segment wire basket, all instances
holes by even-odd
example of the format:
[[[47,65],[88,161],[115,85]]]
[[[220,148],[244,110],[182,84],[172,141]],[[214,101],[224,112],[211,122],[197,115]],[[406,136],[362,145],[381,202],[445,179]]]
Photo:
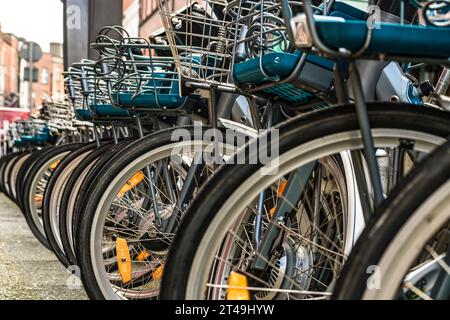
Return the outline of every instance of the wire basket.
[[[109,39],[101,35],[97,40],[95,47],[99,48],[102,53],[102,58],[95,63],[95,71],[100,80],[106,82],[111,102],[116,107],[144,111],[176,109],[182,107],[185,102],[185,98],[181,97],[179,78],[174,59],[170,56],[159,56],[157,53],[170,52],[170,48],[166,45],[156,45],[143,38],[124,37],[120,40]]]
[[[162,20],[166,33],[168,41],[178,72],[183,81],[188,82],[194,86],[221,86],[233,88],[232,71],[234,31],[226,29],[234,26],[230,24],[232,17],[226,14],[227,0],[181,0],[176,2],[163,0],[158,0]],[[172,8],[174,3],[176,8]]]
[[[110,98],[108,94],[108,88],[107,83],[100,78],[98,78],[94,69],[94,61],[84,61],[75,65],[77,67],[71,67],[66,74],[66,89],[75,114],[79,120],[86,121],[91,121],[96,116],[101,116],[101,113],[111,106]]]
[[[14,137],[16,145],[29,144],[42,144],[48,142],[50,142],[52,138],[47,122],[43,120],[33,119],[21,121],[16,122],[15,127],[15,137]]]
[[[74,114],[73,110],[67,101],[56,101],[48,100],[43,102],[43,108],[42,112],[44,120],[47,120],[50,131],[56,134],[63,131],[73,131],[74,129],[73,124]]]

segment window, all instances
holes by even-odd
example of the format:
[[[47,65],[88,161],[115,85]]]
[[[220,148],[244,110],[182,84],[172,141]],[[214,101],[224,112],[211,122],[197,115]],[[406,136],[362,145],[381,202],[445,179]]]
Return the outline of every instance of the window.
[[[49,82],[49,72],[47,68],[42,68],[41,73],[41,84],[47,85]]]

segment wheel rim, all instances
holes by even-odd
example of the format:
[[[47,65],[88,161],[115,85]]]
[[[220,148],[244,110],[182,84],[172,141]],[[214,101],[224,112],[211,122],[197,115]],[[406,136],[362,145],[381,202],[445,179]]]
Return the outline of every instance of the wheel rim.
[[[89,153],[89,151],[74,159],[68,164],[61,173],[55,183],[51,194],[47,194],[47,197],[50,197],[49,207],[48,208],[49,212],[48,214],[49,220],[48,220],[51,232],[58,246],[58,249],[62,252],[64,252],[61,239],[59,225],[60,213],[62,194],[66,185],[67,181],[72,173],[78,165]]]
[[[214,257],[218,251],[227,232],[231,229],[237,218],[247,207],[249,199],[253,199],[258,196],[259,192],[266,189],[276,180],[295,169],[313,161],[319,159],[348,150],[362,149],[360,132],[355,131],[349,132],[331,135],[302,145],[283,154],[280,158],[278,173],[274,176],[261,176],[261,172],[256,173],[244,182],[220,208],[201,241],[201,246],[197,248],[187,282],[186,299],[193,300],[204,299],[207,285],[214,261]],[[416,141],[415,150],[422,152],[429,153],[440,144],[444,143],[445,139],[440,139],[435,136],[407,130],[374,129],[373,134],[377,148],[384,148],[399,147],[401,136]],[[330,292],[324,292],[322,298],[329,296]]]
[[[48,182],[52,172],[51,165],[56,162],[64,158],[70,152],[66,152],[53,157],[41,166],[33,178],[31,185],[30,192],[28,195],[28,202],[30,210],[30,215],[33,222],[41,235],[46,239],[45,231],[44,229],[42,217],[42,205],[44,193]]]
[[[425,248],[432,236],[437,234],[444,227],[448,227],[450,220],[450,181],[448,181],[437,190],[419,207],[402,227],[383,254],[377,266],[381,277],[380,287],[375,290],[366,289],[362,299],[377,300],[389,300],[396,299],[409,271],[415,266],[415,260],[425,251],[431,250]],[[427,293],[416,287],[413,283],[409,283],[410,287],[408,289],[414,292],[420,298],[427,299]],[[438,255],[441,253],[433,253]]]
[[[106,219],[108,218],[111,205],[117,197],[121,190],[135,173],[141,171],[150,164],[160,162],[164,159],[168,159],[176,148],[183,149],[183,156],[190,152],[193,154],[194,152],[211,146],[206,142],[183,142],[181,143],[175,143],[155,149],[138,158],[125,168],[121,172],[110,186],[105,192],[96,210],[94,219],[90,233],[90,254],[94,273],[97,280],[97,284],[105,298],[110,299],[145,299],[156,298],[159,294],[159,278],[146,290],[139,288],[136,290],[121,288],[117,285],[112,284],[115,275],[117,279],[117,273],[112,276],[105,268],[105,261],[104,257],[105,253],[104,228]],[[147,265],[140,271],[144,274],[152,274],[163,265],[168,251],[166,250],[155,255],[161,260],[145,261]],[[234,153],[235,147],[220,145],[221,150],[225,150],[224,154],[230,155]],[[109,249],[114,253],[114,243]],[[129,251],[135,251],[137,248],[133,248]],[[134,252],[135,256],[139,252]],[[206,171],[211,168],[205,168]],[[151,252],[154,256],[155,252]],[[185,208],[179,210],[185,210]]]

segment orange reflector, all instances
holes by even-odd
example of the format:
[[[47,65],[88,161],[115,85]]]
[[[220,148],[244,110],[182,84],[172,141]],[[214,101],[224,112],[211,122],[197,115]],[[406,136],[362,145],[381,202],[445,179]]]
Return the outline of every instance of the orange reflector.
[[[141,182],[144,180],[145,176],[142,172],[138,172],[122,187],[118,195],[119,197],[123,197],[126,193],[136,186]]]
[[[280,185],[277,191],[277,197],[280,198],[283,196],[285,190],[287,185],[287,181],[286,181],[281,184]],[[269,212],[270,217],[273,218],[273,216],[276,212],[276,207],[273,207]]]
[[[129,250],[127,241],[121,238],[117,238],[116,243],[116,254],[119,272],[122,279],[122,283],[126,284],[132,280],[132,269],[131,258]]]
[[[162,265],[156,269],[153,273],[152,275],[154,280],[156,280],[157,281],[162,279],[164,269],[164,265]]]
[[[50,165],[50,169],[53,171],[56,169],[59,164],[60,164],[61,160],[59,160],[55,162]]]
[[[43,196],[41,195],[35,195],[35,203],[42,203],[43,201]]]
[[[279,198],[283,196],[285,190],[287,185],[287,181],[283,182],[279,187],[277,193],[277,197],[279,197]]]
[[[271,209],[269,213],[270,217],[270,218],[274,218],[273,217],[276,212],[276,207],[275,207]]]
[[[143,262],[145,260],[150,257],[150,253],[146,250],[142,251],[138,256],[137,259],[139,262]]]
[[[235,301],[240,300],[250,300],[250,294],[248,290],[247,291],[248,284],[247,277],[241,274],[234,272],[233,271],[230,275],[229,279],[228,284],[230,288],[227,289],[227,300]]]

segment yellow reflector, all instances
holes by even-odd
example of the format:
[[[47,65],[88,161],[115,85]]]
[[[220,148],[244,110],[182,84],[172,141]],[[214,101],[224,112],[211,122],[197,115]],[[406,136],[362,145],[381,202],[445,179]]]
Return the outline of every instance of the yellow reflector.
[[[41,195],[35,195],[35,203],[42,203],[43,201],[43,196]]]
[[[118,195],[119,197],[123,197],[126,193],[136,186],[141,182],[144,180],[145,176],[142,172],[138,172],[122,187]]]
[[[162,279],[164,269],[164,265],[162,265],[156,269],[153,273],[152,275],[154,280],[156,280],[157,281]]]
[[[122,280],[122,283],[126,284],[132,280],[132,269],[131,258],[129,250],[127,241],[126,240],[121,238],[117,238],[116,243],[116,253],[118,265],[119,272],[121,276]]]
[[[227,300],[235,301],[240,300],[250,300],[250,294],[248,290],[247,291],[248,284],[247,277],[241,274],[234,272],[233,271],[230,275],[228,283],[229,288],[227,290]]]
[[[55,162],[50,165],[50,169],[53,171],[56,169],[59,164],[60,164],[61,160],[59,160]]]
[[[143,262],[145,260],[150,257],[150,253],[146,250],[142,251],[138,256],[137,259],[139,262]]]

